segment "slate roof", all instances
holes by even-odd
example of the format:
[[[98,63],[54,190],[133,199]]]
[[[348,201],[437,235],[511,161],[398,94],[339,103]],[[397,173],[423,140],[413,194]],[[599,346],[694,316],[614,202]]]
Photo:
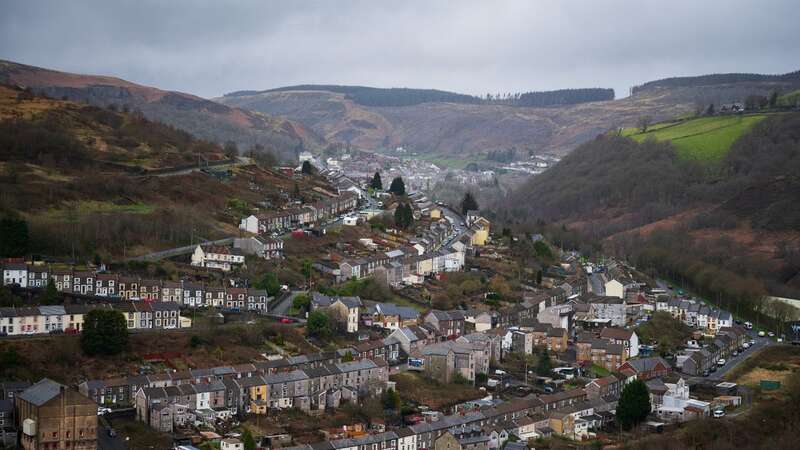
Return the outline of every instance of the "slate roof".
[[[18,397],[36,406],[40,406],[44,404],[59,395],[62,389],[66,389],[67,387],[47,378],[46,377],[21,393]]]
[[[603,338],[619,340],[628,340],[633,336],[633,332],[634,331],[615,327],[606,327],[601,330],[600,337]]]

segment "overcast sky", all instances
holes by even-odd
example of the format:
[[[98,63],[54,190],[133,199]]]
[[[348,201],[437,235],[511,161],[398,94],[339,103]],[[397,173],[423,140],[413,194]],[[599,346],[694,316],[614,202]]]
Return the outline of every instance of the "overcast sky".
[[[581,87],[612,87],[623,97],[631,85],[662,77],[723,72],[783,73],[800,69],[800,5],[797,0],[543,1],[319,1],[230,1],[124,0],[71,1],[4,0],[0,1],[0,58],[72,72],[113,75],[139,83],[211,97],[241,89],[263,89],[301,83],[355,84],[385,87],[435,88],[475,94]]]

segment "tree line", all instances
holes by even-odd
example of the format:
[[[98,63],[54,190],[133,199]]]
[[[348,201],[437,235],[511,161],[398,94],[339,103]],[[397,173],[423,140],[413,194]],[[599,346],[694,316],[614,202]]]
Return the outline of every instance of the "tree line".
[[[786,81],[793,82],[800,81],[800,71],[797,71],[779,75],[772,75],[745,73],[712,74],[690,77],[673,77],[647,82],[631,88],[631,93],[635,94],[649,88],[658,87],[693,87],[720,84],[726,84],[746,82],[767,82]]]
[[[470,104],[501,104],[515,106],[523,106],[538,107],[575,104],[586,102],[611,100],[615,98],[614,90],[609,88],[589,88],[567,89],[548,91],[536,91],[512,93],[488,93],[483,96],[476,96],[432,89],[394,88],[379,88],[360,86],[322,85],[297,85],[284,87],[263,91],[238,91],[225,95],[231,97],[254,95],[262,93],[293,91],[299,90],[324,91],[345,94],[346,98],[365,106],[388,107],[401,107],[433,102],[440,102]]]

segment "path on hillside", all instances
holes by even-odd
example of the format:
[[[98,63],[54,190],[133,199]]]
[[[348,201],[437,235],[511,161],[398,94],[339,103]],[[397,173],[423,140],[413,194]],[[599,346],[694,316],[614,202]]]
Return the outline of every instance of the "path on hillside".
[[[157,261],[166,258],[168,258],[184,254],[190,254],[196,249],[197,245],[225,245],[233,243],[235,237],[229,237],[218,240],[210,241],[204,240],[196,244],[164,250],[136,257],[128,258],[123,261]]]

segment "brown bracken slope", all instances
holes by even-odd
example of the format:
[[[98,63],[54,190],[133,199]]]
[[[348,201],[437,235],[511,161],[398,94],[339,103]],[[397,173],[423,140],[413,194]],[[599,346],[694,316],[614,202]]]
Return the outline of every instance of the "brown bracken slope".
[[[617,100],[548,107],[524,107],[484,104],[433,102],[394,107],[363,106],[343,94],[322,90],[281,90],[230,94],[214,100],[223,104],[287,118],[304,124],[329,141],[347,143],[365,149],[393,148],[403,146],[421,153],[449,157],[473,157],[491,150],[515,148],[524,152],[565,154],[580,144],[616,127],[635,125],[640,116],[649,116],[654,120],[668,119],[693,111],[697,104],[725,103],[741,99],[750,94],[768,95],[773,90],[787,90],[791,83],[762,81],[699,86],[668,87],[658,86],[643,88],[630,97]]]
[[[100,106],[114,105],[140,111],[149,119],[162,122],[182,129],[200,138],[218,142],[235,141],[241,150],[247,150],[256,143],[285,157],[292,157],[300,149],[314,149],[323,145],[320,137],[301,124],[288,120],[234,107],[225,106],[193,95],[144,86],[114,77],[76,74],[57,71],[0,60],[0,83],[30,88],[54,98],[64,98]]]

